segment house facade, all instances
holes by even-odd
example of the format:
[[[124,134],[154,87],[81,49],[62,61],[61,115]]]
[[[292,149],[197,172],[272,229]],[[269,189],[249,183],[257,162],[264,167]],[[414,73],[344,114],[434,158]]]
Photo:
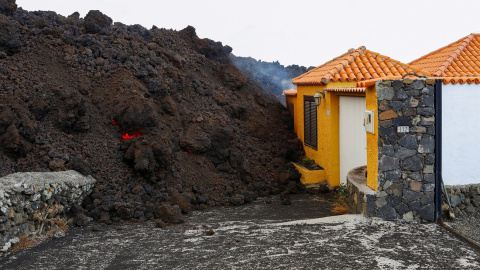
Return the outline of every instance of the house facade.
[[[287,105],[293,113],[294,119],[294,128],[298,137],[303,143],[306,156],[316,161],[324,170],[323,174],[314,175],[315,179],[303,179],[310,183],[325,180],[332,186],[337,186],[342,183],[346,184],[346,177],[348,172],[356,167],[367,165],[367,186],[374,191],[378,190],[378,135],[379,123],[377,91],[375,82],[388,79],[400,79],[408,74],[416,74],[424,76],[431,75],[414,67],[369,50],[362,46],[356,50],[352,49],[346,53],[292,80],[297,87],[297,91],[289,90],[285,92]],[[316,105],[314,96],[320,96],[320,104]],[[388,118],[390,111],[382,116]]]

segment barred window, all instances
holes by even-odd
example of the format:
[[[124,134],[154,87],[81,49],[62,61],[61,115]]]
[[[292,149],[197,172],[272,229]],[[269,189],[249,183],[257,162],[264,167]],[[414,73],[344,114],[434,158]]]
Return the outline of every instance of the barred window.
[[[312,148],[317,149],[317,143],[318,139],[317,130],[317,107],[314,100],[313,96],[304,96],[304,144]]]

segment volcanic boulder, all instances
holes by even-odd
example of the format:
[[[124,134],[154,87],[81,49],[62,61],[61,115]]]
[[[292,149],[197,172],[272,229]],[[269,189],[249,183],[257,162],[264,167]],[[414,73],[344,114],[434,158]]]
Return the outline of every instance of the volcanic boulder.
[[[14,14],[16,12],[17,8],[16,0],[0,0],[0,13],[3,14],[10,16]]]
[[[111,18],[101,12],[97,10],[92,10],[88,12],[88,13],[85,17],[83,24],[87,33],[96,34],[94,33],[105,34],[110,33],[111,29],[110,27],[113,21]]]

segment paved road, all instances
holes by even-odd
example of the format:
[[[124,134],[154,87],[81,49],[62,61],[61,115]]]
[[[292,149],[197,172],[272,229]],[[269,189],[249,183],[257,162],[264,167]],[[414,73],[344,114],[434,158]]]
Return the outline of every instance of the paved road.
[[[480,253],[436,224],[398,223],[369,219],[355,215],[315,218],[325,214],[323,199],[303,196],[293,198],[293,204],[285,207],[275,200],[270,205],[260,201],[245,206],[232,208],[217,208],[191,214],[183,225],[157,229],[150,223],[106,226],[96,233],[89,227],[72,229],[65,238],[50,240],[34,248],[0,259],[0,269],[480,269]],[[210,236],[205,234],[211,229],[215,233]]]

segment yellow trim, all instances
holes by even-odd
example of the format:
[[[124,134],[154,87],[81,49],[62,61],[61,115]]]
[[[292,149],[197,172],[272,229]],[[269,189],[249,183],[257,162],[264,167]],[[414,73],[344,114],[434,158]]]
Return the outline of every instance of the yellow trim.
[[[312,184],[321,182],[327,179],[326,176],[326,171],[324,170],[309,170],[304,167],[299,165],[295,163],[293,163],[293,164],[302,175],[301,179],[300,179],[302,184]]]
[[[373,134],[367,132],[367,185],[374,190],[377,191],[378,187],[377,179],[378,171],[378,115],[377,98],[375,86],[371,86],[366,89],[366,109],[374,111],[374,129],[375,133]]]

